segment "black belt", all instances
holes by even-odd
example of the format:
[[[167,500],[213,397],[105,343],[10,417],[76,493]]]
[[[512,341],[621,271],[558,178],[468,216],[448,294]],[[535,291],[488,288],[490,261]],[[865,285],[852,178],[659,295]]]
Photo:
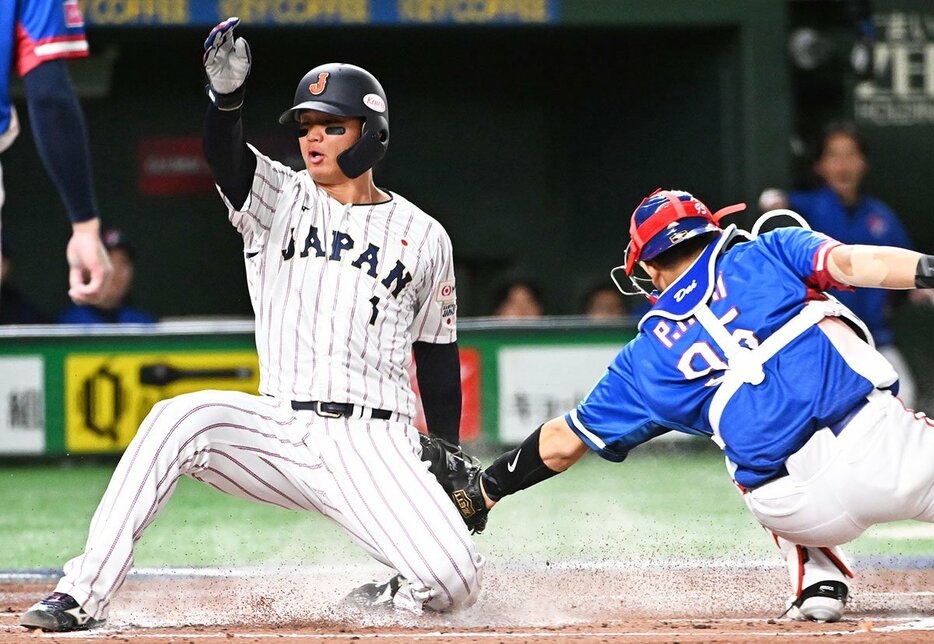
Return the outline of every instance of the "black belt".
[[[854,418],[868,403],[868,399],[864,399],[859,402],[848,412],[839,419],[827,425],[827,426],[835,436],[839,435],[843,430]]]
[[[291,401],[291,408],[296,411],[305,410],[313,411],[320,416],[328,418],[353,417],[355,406],[349,403],[324,402],[316,401]],[[370,413],[370,418],[381,420],[389,420],[392,416],[392,412],[388,410],[378,409],[372,409]]]

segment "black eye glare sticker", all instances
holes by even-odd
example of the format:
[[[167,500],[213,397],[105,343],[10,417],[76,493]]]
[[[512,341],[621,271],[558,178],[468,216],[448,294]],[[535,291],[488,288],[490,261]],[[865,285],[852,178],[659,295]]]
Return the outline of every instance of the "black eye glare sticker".
[[[339,136],[345,134],[346,128],[342,126],[329,126],[325,128],[325,134],[333,136]],[[305,137],[310,129],[310,126],[302,126],[300,125],[297,131],[299,137]]]

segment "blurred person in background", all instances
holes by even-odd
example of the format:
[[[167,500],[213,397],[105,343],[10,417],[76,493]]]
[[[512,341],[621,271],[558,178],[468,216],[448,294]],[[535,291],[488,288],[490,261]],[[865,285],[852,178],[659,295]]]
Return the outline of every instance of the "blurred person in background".
[[[21,324],[33,324],[48,323],[48,318],[18,289],[11,284],[10,277],[12,270],[12,256],[10,246],[5,235],[0,235],[0,324],[6,325]]]
[[[584,294],[580,309],[580,313],[594,320],[611,320],[621,318],[627,315],[627,308],[621,292],[614,285],[601,283],[593,286]]]
[[[70,79],[65,59],[88,56],[88,49],[81,12],[77,0],[1,0],[0,5],[0,153],[10,147],[19,132],[18,118],[10,96],[10,77],[14,69],[23,78],[32,132],[41,158],[60,195],[72,224],[72,234],[66,249],[70,284],[69,295],[75,303],[93,303],[97,301],[111,272],[110,262],[100,239],[100,224],[93,187],[86,129],[83,114]],[[0,167],[0,209],[3,204],[2,167]]]
[[[540,288],[535,284],[526,280],[517,279],[508,282],[499,287],[494,294],[492,313],[493,317],[512,318],[530,318],[541,317],[544,313],[543,299]]]
[[[58,322],[68,324],[131,323],[152,323],[156,321],[153,316],[129,305],[135,268],[135,250],[125,234],[118,230],[112,229],[105,232],[102,242],[109,253],[113,268],[111,279],[106,283],[96,304],[72,304],[60,317]]]
[[[813,230],[823,233],[845,244],[891,246],[912,249],[913,245],[900,219],[886,204],[864,192],[862,187],[868,168],[866,144],[853,123],[843,121],[827,124],[817,144],[813,171],[820,184],[815,190],[786,192],[770,188],[761,194],[759,206],[764,211],[779,208],[790,208],[803,216]],[[829,291],[866,323],[879,350],[892,364],[900,375],[899,396],[908,408],[914,405],[916,394],[916,384],[906,361],[895,345],[895,338],[891,325],[896,308],[910,298],[913,302],[931,302],[928,291],[899,291],[865,288],[853,291],[833,290]]]

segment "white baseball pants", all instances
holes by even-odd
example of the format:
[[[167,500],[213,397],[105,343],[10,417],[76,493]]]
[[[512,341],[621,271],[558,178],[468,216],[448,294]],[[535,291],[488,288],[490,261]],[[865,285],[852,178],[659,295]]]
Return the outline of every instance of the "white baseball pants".
[[[420,459],[421,447],[414,426],[390,420],[323,418],[311,411],[292,411],[289,402],[237,392],[204,391],[160,402],[151,410],[120,461],[92,519],[85,553],[69,561],[55,591],[70,594],[95,619],[106,617],[112,599],[132,566],[134,544],[168,501],[180,476],[187,475],[229,494],[292,510],[315,511],[336,520],[372,557],[400,572],[407,580],[395,598],[395,605],[417,610],[424,606],[436,610],[471,605],[479,593],[483,561],[454,505]]]
[[[895,345],[891,344],[881,347],[877,347],[877,351],[889,362],[898,374],[898,382],[899,386],[898,397],[908,409],[913,409],[916,403],[917,387],[913,373],[902,353]]]
[[[827,429],[818,431],[803,447],[785,462],[790,474],[744,494],[746,504],[761,524],[781,537],[803,546],[833,546],[851,541],[873,524],[912,518],[934,523],[934,424],[924,414],[908,411],[899,399],[884,391],[873,391],[868,398],[869,402],[837,436]]]

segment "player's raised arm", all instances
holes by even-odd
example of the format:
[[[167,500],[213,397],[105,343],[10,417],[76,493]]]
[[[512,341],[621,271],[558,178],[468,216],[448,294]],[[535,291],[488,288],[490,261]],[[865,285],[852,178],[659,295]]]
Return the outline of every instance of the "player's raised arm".
[[[887,246],[855,245],[842,245],[832,249],[828,255],[828,268],[832,276],[839,281],[850,286],[893,289],[934,288],[934,257],[905,249]]]
[[[205,120],[203,140],[204,154],[215,181],[233,207],[238,208],[244,205],[249,195],[256,166],[256,157],[246,145],[241,118],[241,109],[245,93],[245,83],[251,68],[251,55],[249,46],[244,38],[235,38],[234,29],[239,23],[239,18],[232,17],[217,25],[210,33],[204,44],[203,62],[208,81],[207,93],[211,101]]]

